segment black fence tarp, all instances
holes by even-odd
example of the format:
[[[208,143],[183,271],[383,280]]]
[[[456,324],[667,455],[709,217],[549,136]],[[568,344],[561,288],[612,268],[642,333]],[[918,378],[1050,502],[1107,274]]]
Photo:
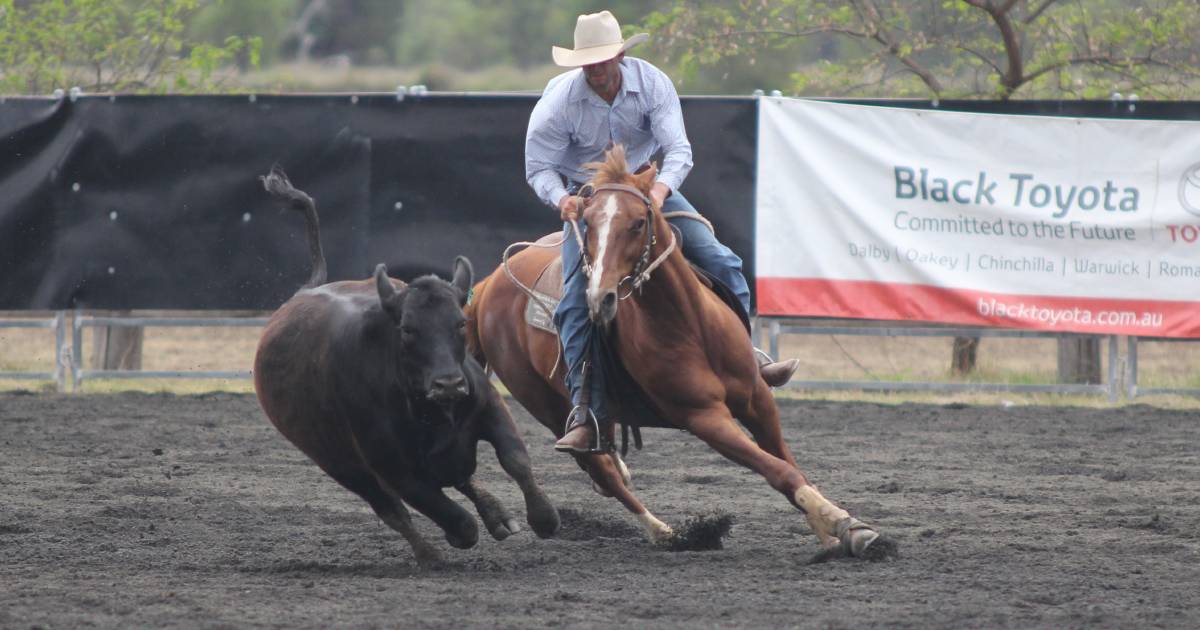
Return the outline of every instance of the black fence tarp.
[[[393,94],[300,96],[86,96],[79,99],[0,98],[0,310],[80,308],[115,309],[272,309],[286,299],[309,274],[302,219],[273,205],[256,179],[278,161],[295,184],[317,198],[331,279],[363,278],[381,261],[395,277],[410,279],[428,272],[448,273],[454,255],[467,254],[481,275],[493,270],[508,243],[532,239],[561,227],[556,212],[542,205],[524,183],[522,138],[536,95],[429,95],[398,100]],[[744,259],[752,288],[757,104],[753,97],[682,98],[696,165],[682,189],[717,228],[719,237]],[[1200,120],[1200,104],[1192,102],[843,100],[863,104],[991,113],[1180,120]]]
[[[557,212],[540,204],[524,182],[523,135],[536,95],[430,95],[403,99],[379,94],[303,96],[84,97],[77,100],[7,99],[0,103],[0,309],[271,309],[286,299],[309,274],[302,217],[278,210],[256,180],[278,161],[296,185],[316,198],[331,279],[363,278],[381,261],[396,278],[411,278],[427,272],[447,274],[455,254],[470,256],[481,276],[495,268],[506,245],[560,229]],[[721,238],[745,259],[752,278],[756,105],[750,98],[684,98],[684,112],[697,163],[682,190],[715,223]]]

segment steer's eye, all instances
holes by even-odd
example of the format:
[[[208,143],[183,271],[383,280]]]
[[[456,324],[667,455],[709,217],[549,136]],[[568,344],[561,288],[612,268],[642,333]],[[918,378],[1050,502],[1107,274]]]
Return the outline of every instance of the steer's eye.
[[[401,326],[400,329],[402,335],[409,337],[416,335],[417,332],[416,329],[410,326]]]
[[[643,230],[646,224],[646,220],[643,218],[639,219],[633,223],[630,229],[631,232],[639,232]]]
[[[456,326],[457,330],[461,331],[465,331],[467,321],[463,320],[458,322],[457,322]]]

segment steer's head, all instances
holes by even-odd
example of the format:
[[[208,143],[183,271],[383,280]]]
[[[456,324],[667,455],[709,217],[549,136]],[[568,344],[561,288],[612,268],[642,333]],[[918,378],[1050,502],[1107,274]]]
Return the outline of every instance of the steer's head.
[[[397,357],[404,384],[411,393],[420,394],[444,406],[448,406],[469,394],[469,386],[463,366],[465,359],[465,317],[462,310],[473,282],[473,269],[467,258],[456,257],[452,283],[431,275],[419,278],[398,292],[388,277],[385,264],[377,265],[374,275],[381,305],[393,325]]]

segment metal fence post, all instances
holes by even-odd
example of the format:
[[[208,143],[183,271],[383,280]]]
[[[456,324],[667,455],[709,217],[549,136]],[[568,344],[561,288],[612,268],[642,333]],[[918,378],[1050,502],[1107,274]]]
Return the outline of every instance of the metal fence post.
[[[65,368],[64,363],[65,329],[65,312],[60,310],[55,313],[54,330],[55,330],[54,377],[57,392],[63,392],[65,388]]]
[[[1110,403],[1114,403],[1118,400],[1119,390],[1118,367],[1118,343],[1116,335],[1108,335],[1108,373],[1107,377],[1108,381],[1108,398]]]
[[[773,360],[778,360],[780,359],[779,350],[780,324],[777,319],[772,319],[770,322],[769,333],[769,353]]]
[[[72,384],[71,391],[78,392],[81,386],[82,381],[81,368],[80,364],[82,352],[82,315],[78,308],[74,310],[72,321],[73,326],[71,357]]]
[[[1135,399],[1138,395],[1138,338],[1130,335],[1127,339],[1126,370],[1126,396],[1130,399]]]

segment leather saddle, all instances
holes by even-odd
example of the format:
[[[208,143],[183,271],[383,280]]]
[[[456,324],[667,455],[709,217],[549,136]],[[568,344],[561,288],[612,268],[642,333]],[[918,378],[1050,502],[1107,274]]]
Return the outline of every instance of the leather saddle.
[[[532,287],[533,297],[527,302],[524,318],[528,325],[551,334],[557,334],[557,330],[553,322],[553,314],[562,297],[563,272],[561,256],[557,256],[541,271]],[[696,265],[689,263],[697,278],[738,315],[749,335],[751,332],[749,316],[742,307],[736,295],[728,286]],[[540,245],[549,245],[561,240],[561,233],[552,233],[538,239],[536,243]]]

